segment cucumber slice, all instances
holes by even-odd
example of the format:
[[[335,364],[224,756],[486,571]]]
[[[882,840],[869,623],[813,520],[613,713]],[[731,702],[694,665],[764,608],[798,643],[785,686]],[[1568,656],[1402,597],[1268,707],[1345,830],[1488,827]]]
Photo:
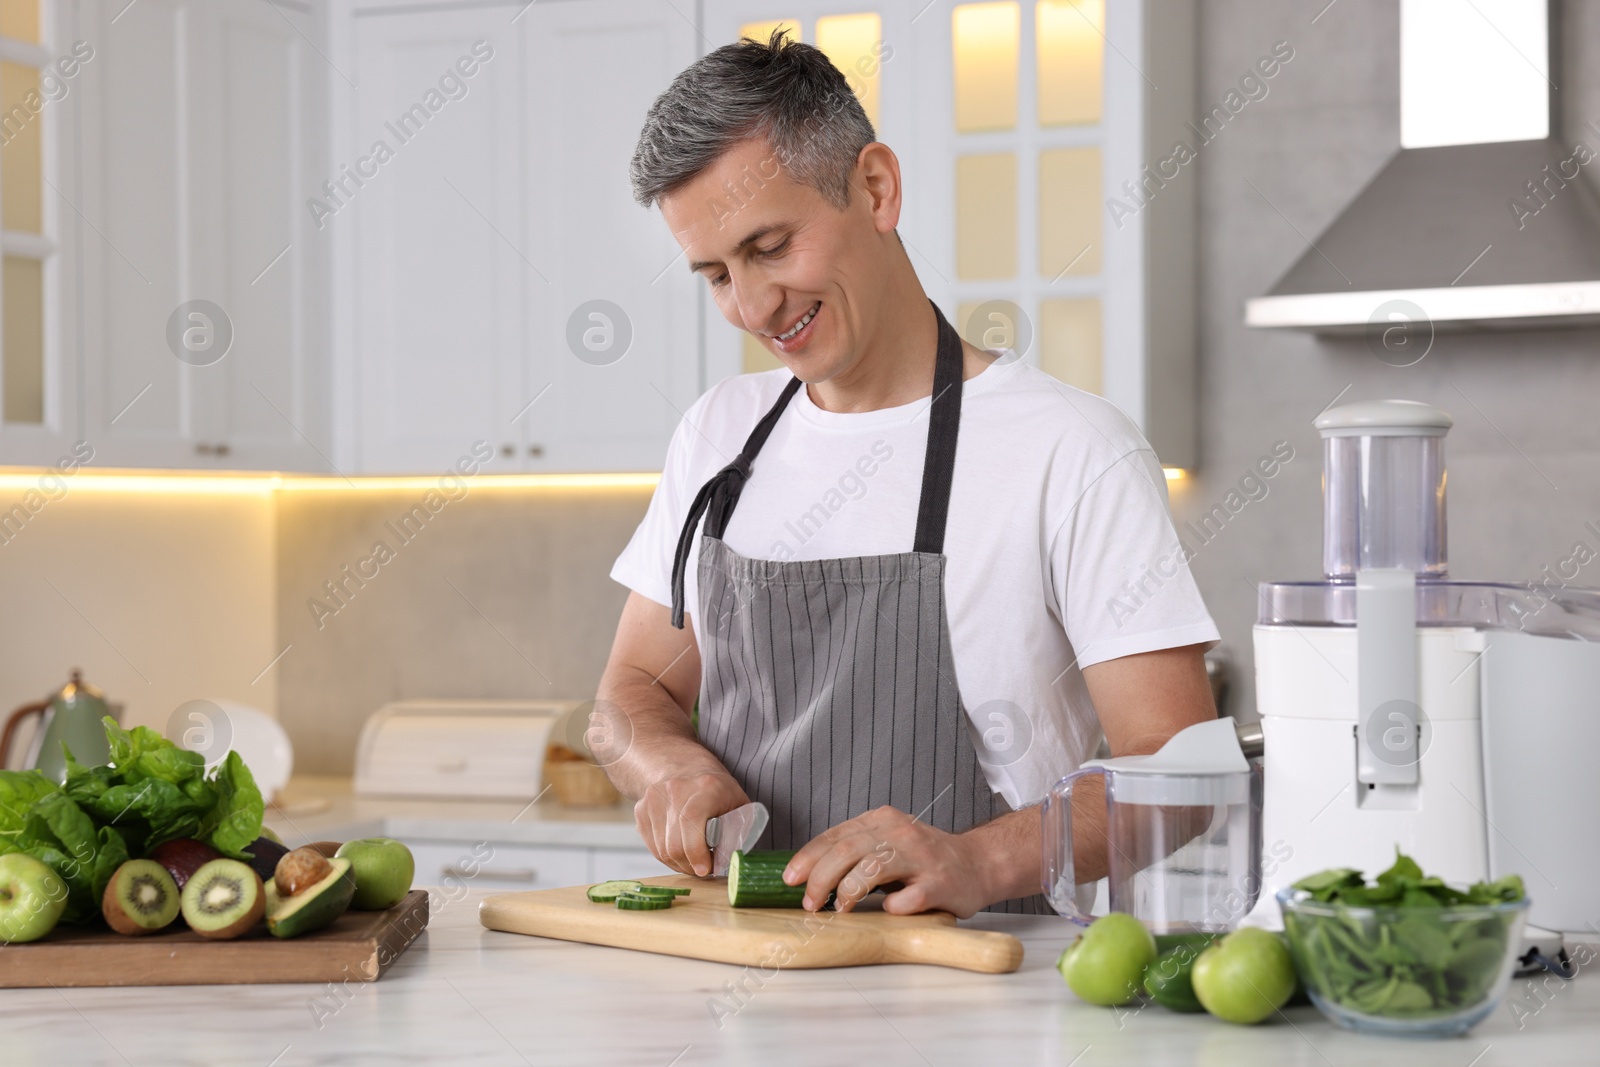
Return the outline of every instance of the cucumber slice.
[[[664,910],[671,907],[673,898],[669,896],[665,897],[626,892],[616,898],[616,907],[623,910]]]
[[[681,893],[669,887],[644,884],[629,892],[635,895],[644,895],[669,900],[676,898]]]
[[[600,903],[611,903],[616,901],[620,895],[626,892],[635,892],[642,888],[641,882],[633,880],[613,880],[598,884],[589,888],[586,895],[591,902]]]

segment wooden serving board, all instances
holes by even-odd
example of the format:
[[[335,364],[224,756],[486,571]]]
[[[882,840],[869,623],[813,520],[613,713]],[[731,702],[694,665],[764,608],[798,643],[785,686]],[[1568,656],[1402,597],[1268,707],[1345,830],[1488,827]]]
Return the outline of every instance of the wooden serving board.
[[[646,884],[686,887],[692,890],[665,910],[629,911],[587,900],[585,886],[495,895],[480,903],[480,921],[488,929],[763,968],[820,968],[892,963],[932,964],[985,973],[1008,973],[1018,968],[1024,952],[1019,940],[1004,933],[957,928],[955,917],[947,912],[895,916],[874,908],[842,913],[780,909],[732,908],[727,901],[726,879],[701,879],[683,874],[639,879]]]
[[[232,940],[206,940],[177,921],[172,931],[134,937],[104,929],[59,928],[38,942],[0,946],[0,988],[148,986],[227,984],[359,982],[376,981],[428,925],[429,905],[427,891],[413,889],[399,905],[382,912],[348,911],[329,928],[292,939],[279,939],[267,933],[264,924],[244,937]]]

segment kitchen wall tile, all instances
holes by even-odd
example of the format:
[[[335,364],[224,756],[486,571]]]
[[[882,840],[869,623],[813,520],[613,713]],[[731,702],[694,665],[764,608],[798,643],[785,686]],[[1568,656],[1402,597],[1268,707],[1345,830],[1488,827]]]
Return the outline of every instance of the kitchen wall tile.
[[[421,492],[280,493],[278,629],[281,643],[294,645],[281,663],[280,715],[295,740],[298,766],[311,773],[350,773],[360,728],[368,715],[390,700],[427,698],[592,699],[627,592],[607,577],[611,564],[641,518],[649,496],[646,490],[501,489],[478,486],[462,499],[448,504],[406,541],[396,532],[400,519],[419,500]],[[364,564],[380,540],[394,552],[389,562]],[[329,594],[326,582],[345,584],[339,599]]]
[[[124,723],[166,731],[171,714],[186,701],[213,698],[239,701],[271,712],[276,705],[278,677],[267,668],[279,646],[274,645],[273,501],[269,492],[239,494],[143,493],[80,487],[70,477],[50,484],[31,518],[19,527],[11,514],[32,489],[0,492],[0,511],[8,522],[0,536],[0,714],[45,697],[65,683],[74,666],[111,701],[125,704]]]

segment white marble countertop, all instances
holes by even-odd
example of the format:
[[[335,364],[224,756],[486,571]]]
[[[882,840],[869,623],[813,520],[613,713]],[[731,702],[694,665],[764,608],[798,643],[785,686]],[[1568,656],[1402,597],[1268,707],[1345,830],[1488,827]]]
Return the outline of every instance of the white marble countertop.
[[[654,1067],[808,1065],[1038,1065],[1097,1067],[1125,1064],[1302,1065],[1309,1067],[1512,1067],[1595,1063],[1600,1035],[1600,986],[1588,973],[1536,996],[1522,982],[1510,994],[1529,1009],[1520,1021],[1507,1005],[1465,1038],[1440,1041],[1395,1041],[1339,1031],[1309,1007],[1296,1008],[1270,1023],[1250,1029],[1149,1006],[1137,1011],[1091,1007],[1073,999],[1052,966],[1068,934],[1064,919],[984,915],[970,925],[1014,932],[1026,942],[1026,958],[1018,973],[997,977],[916,965],[778,972],[718,1027],[706,1005],[744,972],[739,967],[486,931],[477,923],[477,891],[452,901],[435,894],[432,925],[379,982],[338,988],[302,985],[0,991],[0,1059],[7,1067],[188,1064],[286,1067],[317,1064],[591,1064]]]
[[[355,796],[348,777],[295,776],[277,798],[278,806],[268,810],[265,821],[292,846],[323,839],[346,839],[359,836],[390,836],[405,840],[443,839],[583,847],[641,849],[645,847],[637,833],[631,802],[601,808],[565,807],[547,796],[537,802],[412,799]]]

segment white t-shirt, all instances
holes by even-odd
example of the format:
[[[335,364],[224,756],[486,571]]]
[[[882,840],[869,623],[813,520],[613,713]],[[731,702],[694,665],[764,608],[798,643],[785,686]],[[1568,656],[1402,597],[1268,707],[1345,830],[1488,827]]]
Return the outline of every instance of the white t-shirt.
[[[1039,801],[1054,781],[1091,757],[1100,740],[1099,724],[1081,672],[1085,666],[1132,654],[1217,640],[1219,634],[1195,586],[1168,511],[1165,479],[1154,453],[1130,420],[1103,398],[1072,388],[1020,361],[999,360],[966,382],[945,542],[947,610],[957,683],[990,785],[1014,808]],[[911,552],[925,456],[929,400],[857,414],[819,410],[803,387],[789,404],[758,456],[726,531],[725,543],[743,556],[768,559],[817,559]],[[691,406],[670,443],[663,474],[642,523],[611,571],[612,578],[653,601],[669,605],[674,550],[690,504],[701,486],[740,452],[750,432],[790,379],[784,369],[723,380]],[[696,617],[698,536],[686,580],[686,613]]]

